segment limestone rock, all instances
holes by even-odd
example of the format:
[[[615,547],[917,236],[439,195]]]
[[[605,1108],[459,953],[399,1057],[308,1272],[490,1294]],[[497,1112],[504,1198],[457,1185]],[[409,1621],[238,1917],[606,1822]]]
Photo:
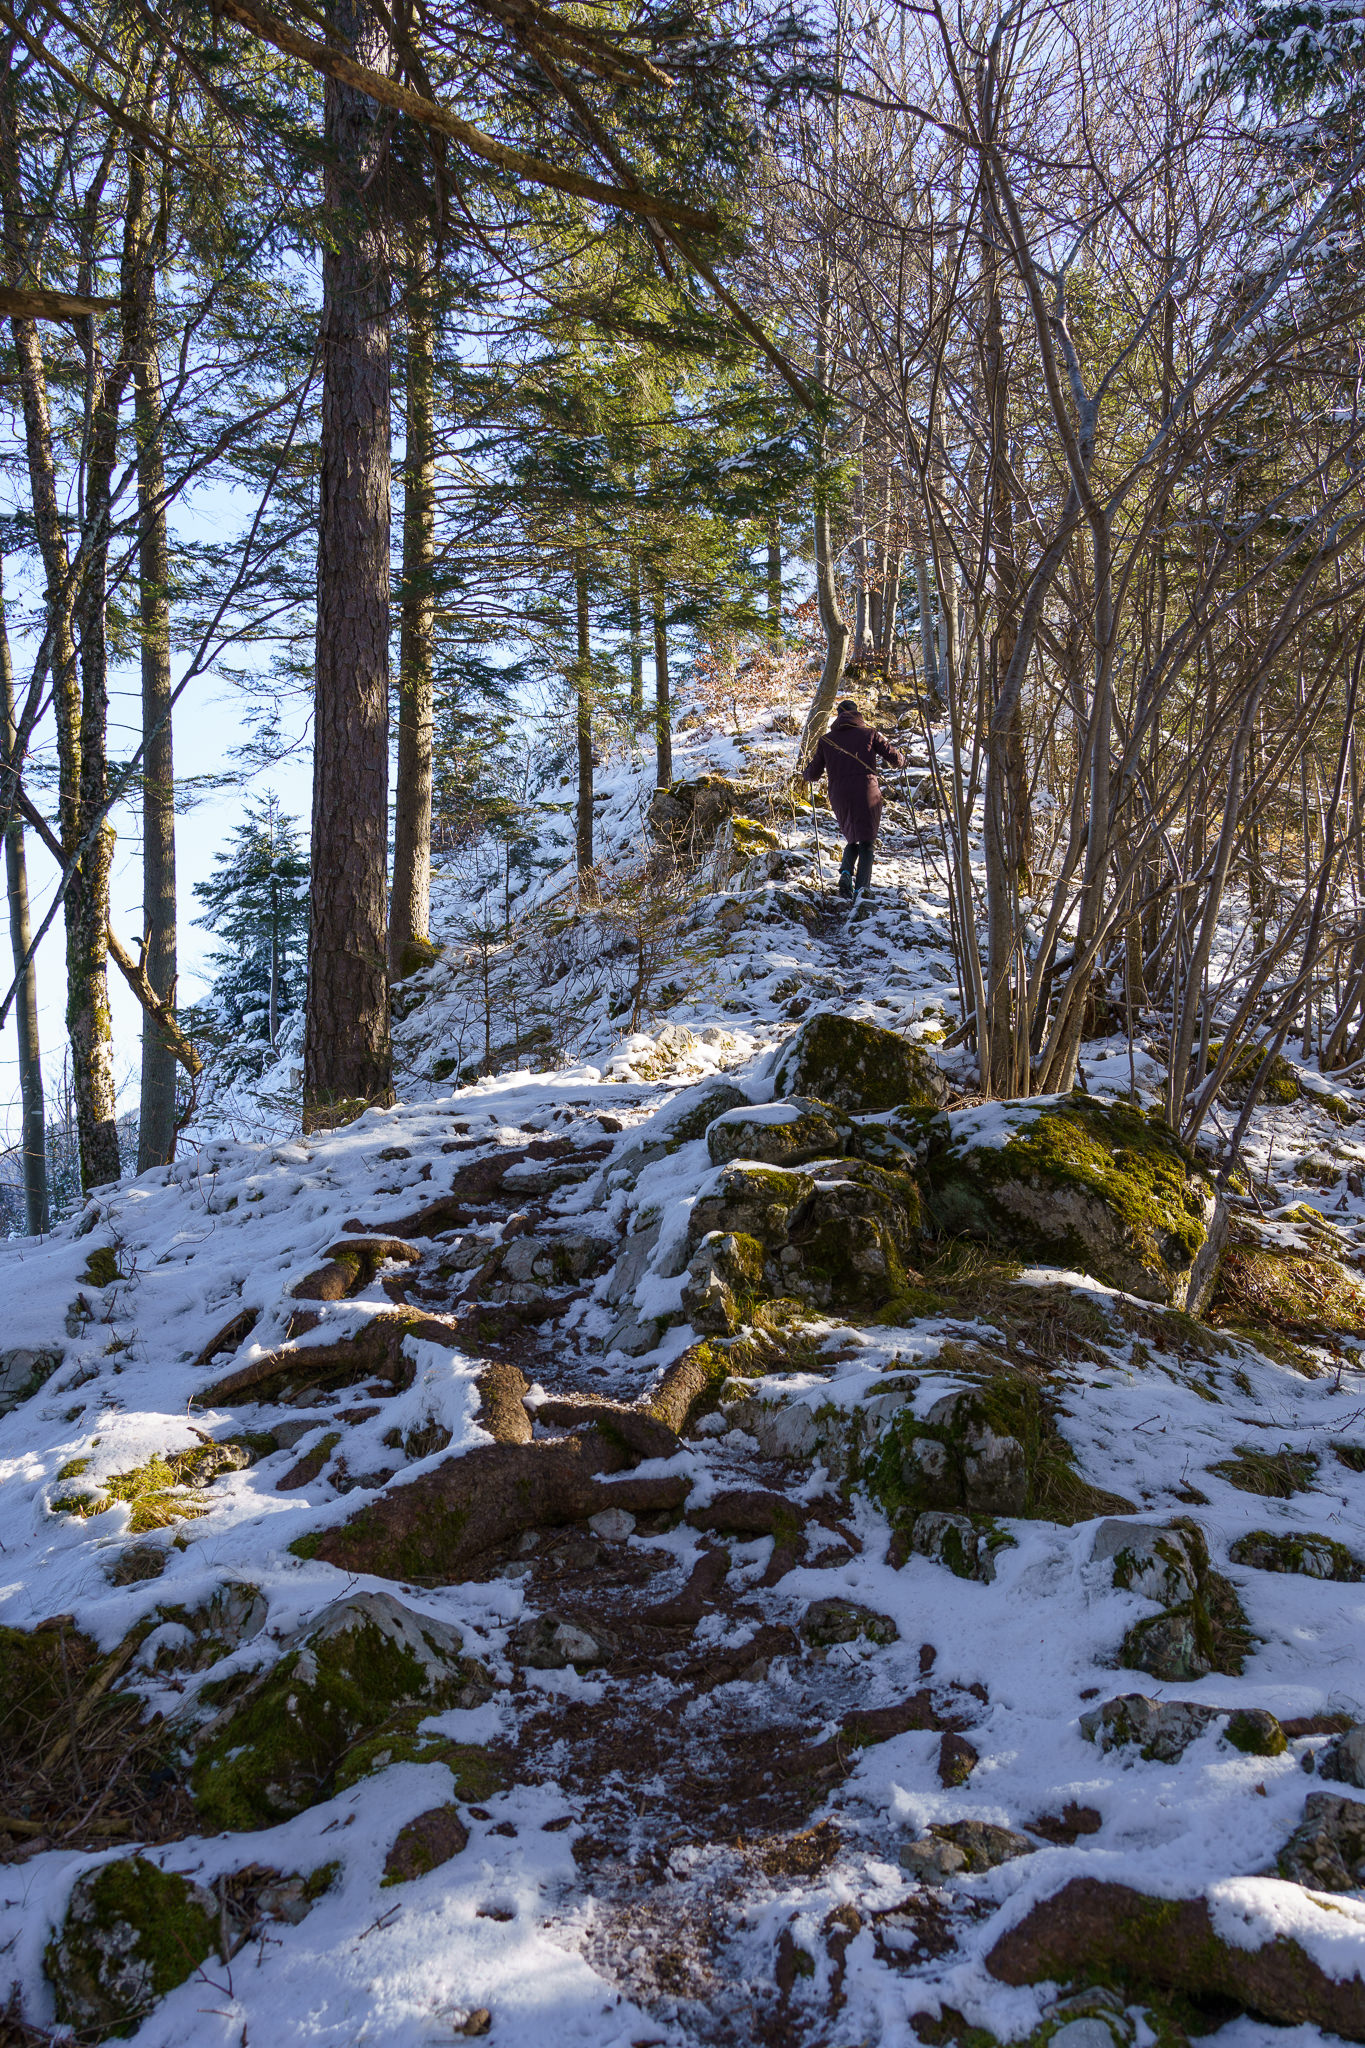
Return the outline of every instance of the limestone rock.
[[[1365,1802],[1338,1795],[1314,1792],[1307,1797],[1302,1820],[1276,1858],[1276,1868],[1282,1877],[1315,1890],[1337,1892],[1357,1891],[1365,1882]]]
[[[683,1144],[703,1137],[713,1122],[730,1111],[744,1107],[748,1099],[732,1082],[710,1081],[683,1092],[650,1124],[650,1129],[662,1131],[664,1151],[671,1151]]]
[[[1169,1130],[1131,1105],[1106,1103],[1081,1094],[986,1106],[941,1119],[931,1139],[926,1167],[926,1208],[942,1236],[969,1236],[1016,1256],[1083,1272],[1142,1298],[1197,1312],[1212,1286],[1226,1224],[1226,1213],[1208,1176]]]
[[[1365,1568],[1345,1545],[1317,1532],[1281,1532],[1253,1531],[1236,1540],[1230,1547],[1229,1556],[1234,1563],[1265,1571],[1281,1573],[1296,1573],[1319,1579],[1341,1582],[1356,1582],[1365,1577]]]
[[[1137,1621],[1126,1633],[1120,1654],[1123,1664],[1169,1683],[1190,1682],[1216,1670],[1233,1676],[1241,1671],[1249,1641],[1246,1618],[1233,1585],[1210,1567],[1205,1539],[1197,1524],[1183,1516],[1165,1527],[1115,1520],[1104,1522],[1096,1534],[1092,1557],[1111,1566],[1114,1585],[1160,1603],[1163,1613]]]
[[[805,1297],[820,1307],[877,1308],[906,1288],[920,1214],[918,1189],[912,1177],[861,1160],[822,1165],[812,1169],[813,1188],[788,1218],[788,1240],[778,1257],[779,1291]]]
[[[604,1661],[606,1653],[594,1637],[576,1623],[552,1614],[543,1614],[524,1621],[513,1632],[511,1640],[512,1654],[519,1663],[534,1669],[550,1670],[591,1666]]]
[[[995,1555],[1011,1541],[1003,1532],[977,1527],[968,1516],[938,1511],[926,1511],[915,1516],[910,1536],[911,1551],[945,1566],[958,1577],[988,1583],[995,1579]]]
[[[180,1632],[155,1648],[152,1660],[155,1670],[204,1671],[245,1643],[254,1639],[265,1625],[269,1605],[257,1585],[233,1581],[223,1584],[191,1609],[171,1605],[157,1610],[162,1620]]]
[[[981,1873],[1018,1857],[1036,1852],[1036,1845],[1025,1836],[1007,1828],[973,1819],[932,1826],[924,1839],[902,1846],[900,1864],[921,1882],[940,1882],[949,1875]]]
[[[1194,1702],[1159,1701],[1140,1694],[1125,1694],[1081,1714],[1079,1723],[1082,1734],[1103,1751],[1132,1746],[1148,1761],[1172,1763],[1219,1718],[1219,1709]]]
[[[813,1160],[840,1157],[852,1147],[855,1129],[849,1118],[831,1106],[807,1097],[793,1097],[762,1105],[747,1105],[726,1111],[706,1128],[707,1147],[713,1164],[722,1166],[736,1160],[749,1160],[777,1166],[799,1166]]]
[[[889,1110],[897,1106],[939,1108],[947,1098],[947,1081],[931,1054],[920,1044],[877,1026],[826,1012],[806,1021],[782,1049],[772,1072],[778,1095],[811,1097],[852,1114]]]
[[[1349,1784],[1365,1790],[1365,1725],[1357,1725],[1339,1736],[1318,1758],[1318,1774],[1325,1779]]]
[[[764,1266],[763,1246],[754,1238],[740,1233],[726,1233],[711,1232],[692,1255],[683,1284],[681,1299],[682,1314],[697,1330],[710,1334],[732,1335],[745,1322],[762,1289]]]
[[[689,1217],[686,1258],[690,1257],[702,1240],[714,1231],[754,1237],[767,1248],[775,1249],[784,1241],[791,1212],[813,1192],[814,1182],[804,1173],[759,1165],[735,1164],[723,1168],[704,1189],[695,1202]]]
[[[1180,1991],[1210,2002],[1221,1999],[1283,2025],[1316,2024],[1352,2040],[1365,2040],[1365,1984],[1359,1975],[1343,1980],[1330,1977],[1297,1942],[1280,1935],[1257,1947],[1241,1946],[1218,1931],[1205,1898],[1157,1899],[1122,1884],[1080,1876],[1034,1906],[993,1945],[985,1965],[996,1979],[1012,1985],[1094,1978]]]
[[[106,1863],[76,1878],[61,1930],[45,1954],[45,1969],[53,1987],[59,2021],[79,2031],[83,2039],[102,2040],[129,2033],[166,1993],[191,1976],[214,1948],[218,1918],[215,1900],[204,1888],[138,1855]]]
[[[0,1352],[0,1415],[8,1413],[40,1388],[63,1362],[63,1354],[60,1350],[24,1347],[15,1347]]]
[[[800,1624],[801,1635],[815,1647],[826,1647],[865,1639],[882,1647],[899,1639],[899,1630],[893,1619],[855,1602],[831,1597],[814,1601],[807,1609]]]
[[[1021,1515],[1025,1512],[1027,1493],[1025,1455],[1019,1439],[994,1429],[979,1395],[971,1390],[944,1396],[931,1407],[922,1424],[908,1440],[902,1470],[902,1483],[918,1508],[955,1514],[968,1513]]]
[[[336,1601],[286,1645],[280,1660],[240,1684],[229,1679],[231,1693],[213,1719],[193,1733],[197,1751],[189,1782],[196,1805],[212,1826],[250,1829],[283,1820],[328,1796],[338,1762],[352,1745],[403,1710],[420,1706],[428,1713],[482,1704],[494,1689],[483,1666],[461,1655],[462,1639],[456,1629],[416,1613],[385,1592],[359,1592]],[[220,1704],[212,1687],[204,1689],[208,1705]]]

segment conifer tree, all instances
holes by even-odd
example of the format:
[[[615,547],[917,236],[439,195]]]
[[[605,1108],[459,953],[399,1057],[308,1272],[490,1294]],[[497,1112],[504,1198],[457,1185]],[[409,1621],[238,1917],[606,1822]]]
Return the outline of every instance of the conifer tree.
[[[205,910],[196,922],[214,933],[219,942],[210,957],[216,970],[207,1006],[220,1069],[228,1078],[262,1073],[279,1051],[282,1032],[301,1017],[306,991],[306,955],[309,914],[309,865],[295,821],[282,812],[273,793],[246,807],[246,814],[224,850],[214,856],[215,874],[194,888]]]

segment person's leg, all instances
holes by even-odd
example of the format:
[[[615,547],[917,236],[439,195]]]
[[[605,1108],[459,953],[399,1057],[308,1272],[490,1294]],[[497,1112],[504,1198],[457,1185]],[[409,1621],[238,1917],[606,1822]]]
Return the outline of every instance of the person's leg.
[[[864,891],[869,887],[873,869],[874,840],[858,842],[855,852],[857,857],[854,884],[855,891]]]
[[[853,892],[853,877],[854,867],[858,852],[857,843],[850,843],[845,846],[841,862],[838,884],[839,893],[843,896],[851,896]]]

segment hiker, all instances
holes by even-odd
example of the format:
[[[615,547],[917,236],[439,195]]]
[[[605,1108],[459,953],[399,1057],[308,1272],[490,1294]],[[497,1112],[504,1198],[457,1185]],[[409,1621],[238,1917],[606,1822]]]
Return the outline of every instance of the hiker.
[[[882,795],[874,764],[879,758],[895,769],[905,765],[901,752],[866,722],[853,699],[839,702],[835,722],[817,745],[810,761],[800,770],[805,780],[812,783],[827,773],[831,806],[846,842],[839,875],[839,893],[846,898],[867,890],[871,879],[874,847],[881,823]]]

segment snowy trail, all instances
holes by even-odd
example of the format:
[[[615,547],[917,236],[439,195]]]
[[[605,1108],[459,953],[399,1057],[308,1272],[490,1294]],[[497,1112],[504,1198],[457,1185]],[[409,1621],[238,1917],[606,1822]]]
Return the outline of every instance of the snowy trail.
[[[0,1946],[32,2027],[52,2026],[55,1995],[42,1961],[78,1875],[141,1844],[159,1864],[209,1886],[256,1867],[328,1878],[301,1918],[265,1915],[228,1966],[211,1958],[136,2028],[143,2048],[437,2043],[482,2029],[503,2043],[825,2048],[1053,2036],[1065,2020],[1048,1985],[1012,1988],[984,1966],[1005,1931],[1073,1877],[1210,1901],[1234,1943],[1293,1937],[1336,1981],[1365,1962],[1365,1890],[1330,1893],[1266,1874],[1323,1783],[1304,1771],[1332,1742],[1323,1717],[1365,1721],[1365,1586],[1235,1561],[1243,1538],[1323,1536],[1365,1559],[1365,1387],[1353,1347],[1274,1357],[1073,1274],[1037,1270],[975,1299],[962,1287],[900,1324],[828,1314],[756,1345],[676,1447],[621,1474],[684,1481],[686,1511],[532,1527],[443,1581],[344,1571],[302,1551],[490,1439],[480,1382],[493,1365],[525,1374],[530,1412],[569,1395],[639,1405],[696,1337],[680,1324],[634,1356],[617,1345],[611,1268],[633,1234],[666,1247],[711,1169],[704,1141],[662,1142],[688,1103],[719,1083],[762,1103],[772,1043],[824,1007],[933,1038],[957,1007],[933,859],[892,821],[870,902],[799,921],[750,890],[711,999],[690,1012],[691,1045],[649,1034],[593,1064],[444,1088],[327,1136],[271,1147],[224,1143],[102,1196],[50,1241],[0,1249],[7,1322],[0,1371],[49,1376],[0,1420],[0,1623],[18,1630],[62,1614],[108,1653],[146,1624],[123,1677],[140,1712],[169,1716],[271,1659],[332,1601],[374,1590],[458,1631],[490,1675],[490,1698],[428,1717],[423,1728],[481,1753],[482,1789],[454,1787],[447,1763],[390,1760],[274,1826],[207,1833],[175,1784],[142,1782],[135,1761],[109,1789],[103,1838],[47,1808],[0,1844]],[[894,1415],[919,1417],[1003,1367],[1037,1378],[1092,1497],[1125,1502],[1067,1522],[1005,1515],[992,1577],[961,1578],[933,1556],[898,1552],[866,1486],[869,1454]],[[1116,1580],[1098,1533],[1113,1514],[1159,1531],[1191,1516],[1246,1613],[1244,1669],[1166,1683],[1120,1662],[1124,1637],[1162,1602]],[[1281,1199],[1310,1195],[1340,1223],[1353,1261],[1363,1205],[1341,1183],[1359,1148],[1312,1098],[1258,1118],[1255,1158],[1277,1157]],[[1132,1692],[1219,1710],[1169,1761],[1087,1738],[1081,1714]],[[139,1527],[139,1499],[106,1499],[110,1479],[236,1440],[247,1448],[198,1488],[160,1478],[177,1518]],[[386,1886],[384,1865],[403,1826],[454,1797],[467,1845],[429,1873]],[[307,1353],[410,1312],[434,1325],[332,1383],[307,1371]],[[1063,2048],[1143,2048],[1180,2038],[1174,2011],[1120,2000]],[[336,1299],[294,1293],[344,1240],[388,1233],[412,1241]],[[1327,2031],[1210,2011],[1195,2026],[1229,2048],[1322,2048]],[[1278,1755],[1247,1753],[1226,1735],[1235,1709],[1266,1710],[1292,1731]],[[983,1867],[955,1867],[928,1830],[969,1824]],[[1127,1050],[1087,1047],[1091,1084],[1127,1088]],[[279,1355],[295,1372],[216,1399],[208,1390]],[[674,1312],[681,1282],[639,1268],[649,1314]],[[1248,1492],[1249,1448],[1287,1477],[1280,1492]],[[1329,1156],[1341,1171],[1323,1195],[1310,1164]],[[593,1650],[556,1664],[551,1637]]]

